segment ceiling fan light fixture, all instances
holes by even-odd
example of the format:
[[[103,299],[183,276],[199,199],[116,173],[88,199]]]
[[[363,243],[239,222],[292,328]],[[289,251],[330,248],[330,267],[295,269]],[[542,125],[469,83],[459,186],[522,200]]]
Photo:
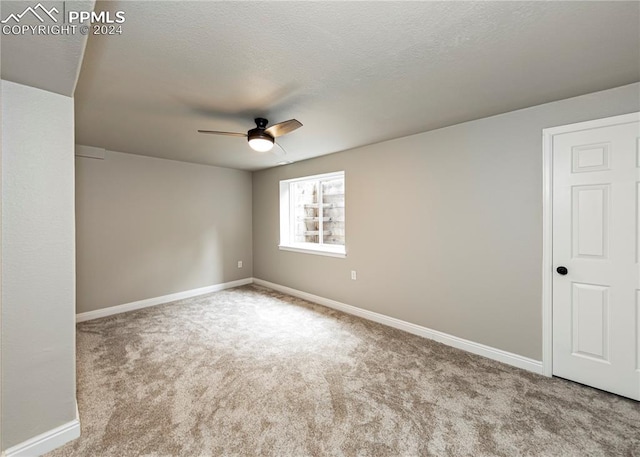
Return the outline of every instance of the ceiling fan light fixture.
[[[252,130],[248,132],[248,142],[251,148],[259,152],[265,152],[269,151],[273,148],[274,144],[274,138],[268,134],[262,129],[257,128]]]

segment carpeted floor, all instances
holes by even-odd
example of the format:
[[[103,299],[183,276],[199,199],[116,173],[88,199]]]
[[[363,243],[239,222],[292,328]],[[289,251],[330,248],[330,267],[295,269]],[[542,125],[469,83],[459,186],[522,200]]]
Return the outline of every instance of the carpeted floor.
[[[427,340],[256,286],[247,286],[133,312],[78,324],[78,396],[82,430],[81,438],[47,455],[56,456],[501,456],[640,456],[640,403],[559,379],[549,379]]]

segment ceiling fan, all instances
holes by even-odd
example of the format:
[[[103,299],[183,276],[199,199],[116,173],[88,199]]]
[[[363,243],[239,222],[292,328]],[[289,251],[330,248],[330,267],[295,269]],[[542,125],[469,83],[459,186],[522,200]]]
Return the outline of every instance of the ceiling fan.
[[[256,128],[250,130],[246,133],[227,132],[221,131],[198,130],[199,133],[222,135],[241,137],[246,137],[251,148],[259,152],[265,152],[270,151],[275,143],[275,138],[285,135],[297,129],[303,125],[297,119],[292,119],[275,124],[267,128],[268,120],[264,118],[255,118]]]

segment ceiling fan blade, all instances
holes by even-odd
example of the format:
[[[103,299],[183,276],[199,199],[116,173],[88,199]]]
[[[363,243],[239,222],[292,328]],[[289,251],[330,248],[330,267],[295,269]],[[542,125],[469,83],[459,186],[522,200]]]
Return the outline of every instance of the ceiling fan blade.
[[[275,138],[289,133],[304,125],[295,119],[291,119],[277,124],[272,125],[265,130],[268,134]]]
[[[230,132],[218,131],[202,130],[198,130],[199,133],[222,135],[238,137],[247,137],[247,134],[243,133]]]
[[[272,153],[276,156],[282,156],[286,155],[286,152],[282,146],[278,142],[274,142],[274,145],[277,146],[272,149],[271,152]]]

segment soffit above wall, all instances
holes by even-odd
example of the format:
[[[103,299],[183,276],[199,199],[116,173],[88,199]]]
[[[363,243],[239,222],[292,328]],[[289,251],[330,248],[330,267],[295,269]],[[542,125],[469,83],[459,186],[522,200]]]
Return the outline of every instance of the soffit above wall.
[[[53,34],[57,29],[48,28],[46,34],[37,35],[29,31],[19,35],[1,33],[1,75],[2,79],[68,96],[73,96],[81,65],[87,37],[78,31],[73,34]],[[36,26],[64,26],[63,11],[92,11],[95,2],[91,0],[85,1],[56,1],[50,2],[4,1],[0,2],[0,18],[8,21],[1,26],[18,27],[27,25]],[[41,20],[30,11],[21,16],[28,7],[32,7]],[[48,17],[45,9],[52,15]],[[13,14],[15,18],[8,18]]]

